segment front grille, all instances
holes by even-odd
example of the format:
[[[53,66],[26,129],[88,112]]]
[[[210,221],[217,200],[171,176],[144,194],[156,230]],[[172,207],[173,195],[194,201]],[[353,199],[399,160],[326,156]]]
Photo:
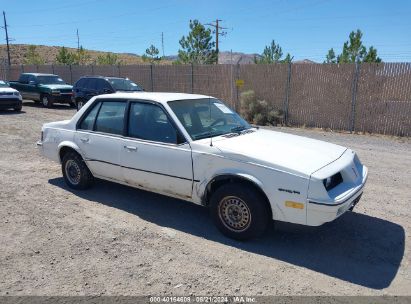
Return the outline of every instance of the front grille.
[[[7,96],[12,95],[13,95],[13,92],[0,92],[0,95],[9,95]]]

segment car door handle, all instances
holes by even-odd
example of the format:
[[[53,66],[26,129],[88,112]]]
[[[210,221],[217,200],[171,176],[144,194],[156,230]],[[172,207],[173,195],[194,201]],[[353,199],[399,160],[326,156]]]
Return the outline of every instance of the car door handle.
[[[84,143],[88,143],[89,142],[89,138],[80,138],[80,140]]]
[[[130,151],[137,151],[137,147],[133,146],[129,146],[125,145],[124,148],[125,149],[129,150]]]

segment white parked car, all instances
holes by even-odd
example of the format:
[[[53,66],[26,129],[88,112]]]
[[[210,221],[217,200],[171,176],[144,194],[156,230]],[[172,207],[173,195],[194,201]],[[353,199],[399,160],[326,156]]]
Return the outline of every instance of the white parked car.
[[[208,96],[188,94],[135,92],[96,96],[69,120],[44,124],[39,148],[46,157],[61,163],[64,179],[70,188],[83,189],[90,187],[95,177],[167,195],[210,207],[212,217],[218,227],[225,235],[237,239],[248,239],[262,234],[271,220],[281,221],[316,226],[332,221],[348,210],[352,209],[359,200],[367,177],[367,169],[352,150],[341,146],[303,137],[252,127],[236,113],[219,100]]]
[[[9,87],[8,83],[2,80],[0,80],[0,110],[10,109],[14,109],[16,111],[21,111],[22,107],[22,97],[20,93],[16,90],[10,87]]]

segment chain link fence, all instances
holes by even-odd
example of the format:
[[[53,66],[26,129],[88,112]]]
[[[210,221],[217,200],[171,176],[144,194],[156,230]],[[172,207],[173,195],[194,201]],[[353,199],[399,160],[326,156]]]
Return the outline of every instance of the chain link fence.
[[[238,111],[240,107],[240,96],[242,91],[253,90],[259,100],[264,100],[273,107],[284,112],[284,124],[294,126],[304,126],[356,132],[364,132],[403,136],[411,136],[411,63],[316,64],[292,63],[294,64],[248,65],[143,65],[93,66],[31,65],[13,66],[1,65],[0,76],[7,80],[16,80],[22,72],[54,73],[60,75],[67,83],[74,83],[83,75],[97,75],[127,77],[139,84],[147,91],[196,93],[215,96],[225,101]],[[236,86],[236,80],[241,80],[242,86]]]

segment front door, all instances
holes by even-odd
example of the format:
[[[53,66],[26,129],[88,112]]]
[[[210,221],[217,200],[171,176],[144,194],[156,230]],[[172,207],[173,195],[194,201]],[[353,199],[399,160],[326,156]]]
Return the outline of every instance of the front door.
[[[127,183],[153,191],[187,198],[191,197],[193,178],[191,152],[190,146],[180,134],[162,107],[156,104],[147,102],[130,102],[127,135],[123,140],[120,157],[123,168],[124,179]]]
[[[78,125],[77,131],[75,137],[75,141],[83,155],[88,167],[95,177],[99,177],[106,178],[117,181],[123,181],[123,175],[120,160],[120,151],[122,144],[122,135],[124,127],[124,116],[126,105],[126,101],[116,100],[109,100],[105,99],[100,102],[97,100]]]

